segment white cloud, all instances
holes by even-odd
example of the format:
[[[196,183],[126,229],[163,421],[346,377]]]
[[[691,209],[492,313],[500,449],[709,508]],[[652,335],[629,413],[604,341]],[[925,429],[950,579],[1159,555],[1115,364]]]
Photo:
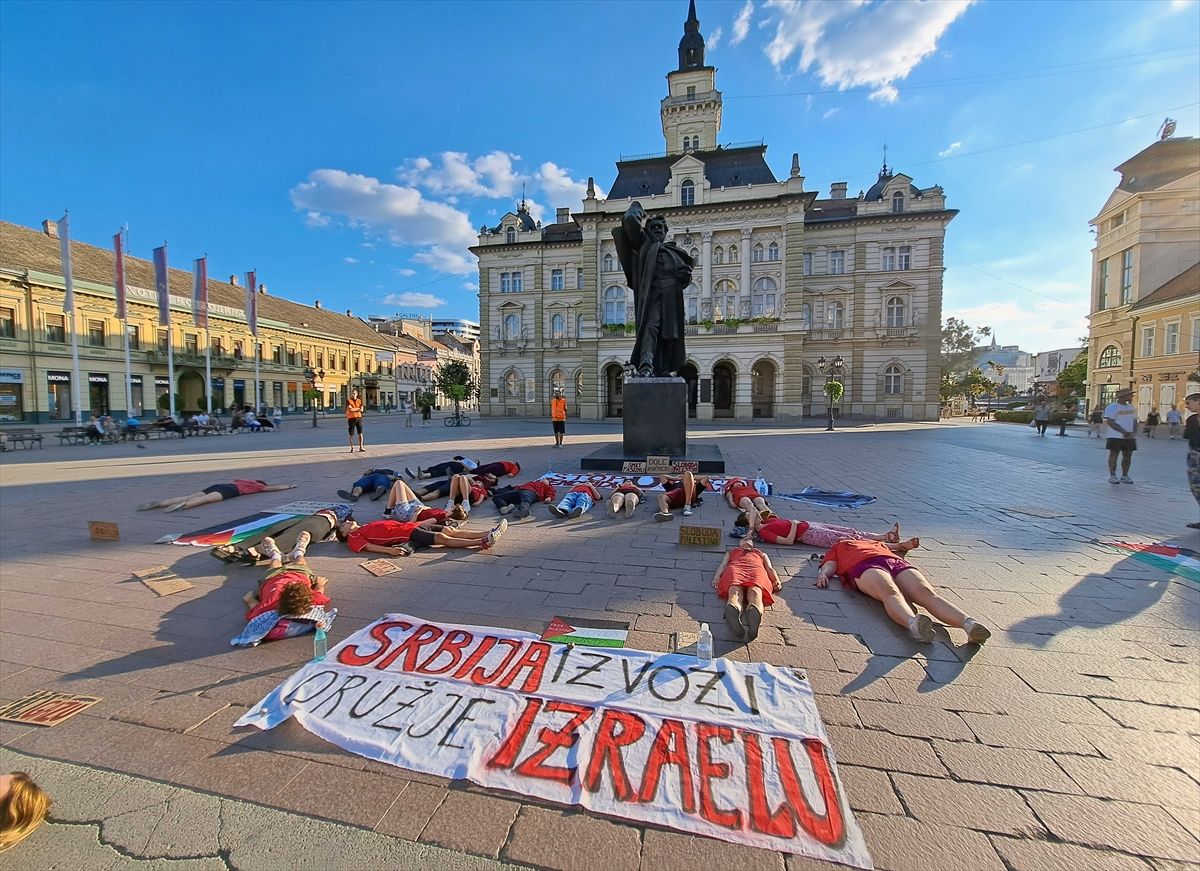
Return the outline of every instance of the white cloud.
[[[723,28],[718,25],[705,39],[706,48],[710,50],[715,50],[719,45],[723,35]]]
[[[871,100],[888,103],[898,99],[898,92],[893,83],[904,79],[925,58],[936,50],[937,42],[950,24],[964,13],[973,0],[947,0],[919,3],[908,0],[885,0],[877,3],[855,0],[814,0],[802,4],[797,0],[770,0],[767,4],[775,32],[763,51],[778,70],[798,53],[797,69],[801,72],[814,71],[823,83],[843,90],[855,87],[871,87]],[[887,34],[865,50],[863,43],[864,34]]]
[[[477,270],[477,265],[475,261],[460,252],[449,249],[439,245],[435,245],[427,251],[421,252],[412,257],[413,261],[430,267],[439,271],[458,275],[469,274]]]
[[[825,111],[822,116],[823,119],[827,119],[832,117],[840,111],[840,107],[834,107]]]
[[[583,199],[586,194],[586,181],[578,181],[570,177],[569,169],[558,166],[552,162],[543,162],[535,176],[542,189],[553,202],[573,205]]]
[[[416,274],[416,270],[409,268],[398,268],[394,271],[399,275],[405,277],[409,277]]]
[[[1195,4],[1197,0],[1171,0],[1170,7],[1169,6],[1171,12],[1179,11]]]
[[[359,259],[352,257],[343,257],[343,262],[352,265],[357,264],[361,262]]]
[[[947,309],[942,316],[960,318],[975,326],[989,326],[1000,344],[1018,344],[1023,350],[1034,352],[1075,345],[1077,338],[1088,333],[1086,305],[1044,300],[1031,302],[1024,298],[1019,302],[1011,299],[997,300],[964,308]]]
[[[329,225],[331,221],[330,217],[319,212],[310,210],[306,213],[305,220],[307,225],[311,227],[324,227]]]
[[[462,283],[462,287],[465,289],[471,291],[477,291],[479,288],[477,282],[471,281]]]
[[[753,13],[753,4],[752,0],[746,0],[745,4],[738,13],[732,26],[732,34],[730,40],[730,45],[735,46],[739,44],[745,39],[749,32],[751,20]]]
[[[382,302],[389,305],[426,309],[439,307],[445,305],[446,301],[434,295],[426,293],[405,292],[397,294],[390,294],[384,297]]]
[[[466,152],[445,151],[440,156],[441,164],[438,168],[425,156],[410,159],[397,169],[397,175],[404,182],[440,194],[466,194],[491,198],[510,197],[517,191],[522,178],[514,169],[514,161],[520,160],[520,156],[497,150],[471,160]]]
[[[375,243],[370,241],[364,241],[360,243],[360,247],[365,249],[372,250],[376,248]]]
[[[960,149],[964,144],[960,141],[954,141],[947,148],[938,152],[938,156],[941,158],[947,157],[953,154]]]

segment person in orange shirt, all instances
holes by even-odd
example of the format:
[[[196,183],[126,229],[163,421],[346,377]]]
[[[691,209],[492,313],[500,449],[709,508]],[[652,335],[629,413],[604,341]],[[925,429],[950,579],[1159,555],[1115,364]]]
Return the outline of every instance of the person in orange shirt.
[[[345,411],[348,425],[350,452],[355,452],[354,439],[356,432],[358,437],[358,448],[359,452],[365,452],[363,430],[363,413],[364,405],[357,390],[352,390],[350,397],[346,402]]]
[[[551,411],[552,428],[555,442],[554,447],[558,448],[562,447],[565,434],[565,426],[567,415],[567,402],[561,390],[556,390],[550,403]]]
[[[944,624],[964,629],[971,644],[982,644],[992,635],[986,627],[938,594],[920,571],[894,554],[888,543],[870,540],[851,539],[837,542],[824,556],[815,584],[820,588],[826,587],[832,575],[840,575],[845,586],[859,591],[883,603],[889,617],[898,624],[907,628],[913,639],[928,643],[934,639],[933,624],[929,617],[916,612],[913,606],[918,605],[925,608]]]

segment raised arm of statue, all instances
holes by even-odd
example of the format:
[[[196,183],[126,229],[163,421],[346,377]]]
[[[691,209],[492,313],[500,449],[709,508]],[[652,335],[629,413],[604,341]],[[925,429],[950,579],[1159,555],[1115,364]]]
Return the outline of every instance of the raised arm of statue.
[[[643,229],[647,218],[646,214],[640,203],[635,201],[630,206],[622,218],[622,226],[629,241],[633,248],[640,248],[644,238],[644,233]]]

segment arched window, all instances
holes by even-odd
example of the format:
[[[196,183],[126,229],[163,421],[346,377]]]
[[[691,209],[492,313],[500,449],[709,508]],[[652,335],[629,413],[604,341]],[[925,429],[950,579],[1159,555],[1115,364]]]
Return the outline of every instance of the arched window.
[[[554,314],[551,320],[551,337],[555,339],[561,339],[565,337],[565,317],[561,314]]]
[[[729,248],[729,263],[735,263],[739,262],[739,257],[738,246],[735,244],[731,244]]]
[[[725,252],[723,246],[718,245],[714,248],[712,253],[713,259],[713,264],[718,265],[723,264],[725,259]]]
[[[760,243],[756,243],[752,250],[752,262],[762,262],[764,259],[764,246]]]
[[[884,376],[884,393],[888,396],[898,396],[903,394],[904,380],[904,373],[902,368],[897,364],[892,364],[885,369]]]
[[[727,278],[717,283],[714,289],[713,302],[714,308],[713,319],[720,321],[737,317],[738,290],[736,285]]]
[[[515,371],[510,370],[505,376],[505,387],[506,395],[511,398],[519,397],[521,389],[521,380],[519,374]]]
[[[771,242],[767,251],[767,259],[770,261],[778,261],[780,258],[780,252],[779,245],[775,242]]]
[[[1104,349],[1100,355],[1098,363],[1098,368],[1115,368],[1121,366],[1121,354],[1119,348],[1114,345],[1109,345]]]
[[[904,211],[904,195],[900,190],[893,193],[891,200],[892,212],[897,213]]]
[[[516,231],[514,227],[508,227],[506,231],[506,243],[510,244],[515,243],[516,239]]]
[[[566,376],[562,370],[556,369],[550,374],[550,382],[551,396],[560,391],[565,393]]]
[[[831,302],[828,308],[829,329],[844,329],[845,321],[845,307],[842,302]]]
[[[695,187],[694,182],[690,179],[685,179],[681,184],[680,190],[681,196],[681,206],[692,206],[695,202]]]
[[[757,279],[753,286],[751,313],[753,317],[776,317],[777,286],[772,278],[763,276]]]
[[[692,149],[692,141],[690,137],[686,136],[683,139],[683,149],[686,151]]]
[[[616,286],[611,286],[604,292],[603,309],[604,324],[624,324],[626,319],[626,294],[623,288]]]
[[[612,254],[606,253],[603,258],[603,271],[608,272],[614,271],[614,258]]]
[[[811,303],[803,303],[801,307],[801,318],[802,328],[806,330],[811,329],[812,319],[812,307]]]
[[[509,340],[514,340],[520,337],[521,326],[520,325],[520,316],[516,314],[509,314],[504,317],[504,339]]]
[[[903,327],[905,323],[906,304],[903,297],[895,296],[888,299],[886,303],[886,326],[890,328]]]

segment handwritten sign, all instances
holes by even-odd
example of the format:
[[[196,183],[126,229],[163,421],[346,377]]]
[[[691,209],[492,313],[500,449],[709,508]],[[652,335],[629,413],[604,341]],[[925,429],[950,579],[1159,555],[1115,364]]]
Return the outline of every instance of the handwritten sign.
[[[4,720],[50,727],[62,722],[83,710],[103,700],[98,697],[60,693],[48,691],[39,691],[0,708],[0,720]]]
[[[194,586],[177,575],[167,566],[164,565],[132,572],[133,576],[137,578],[160,597],[190,589]]]
[[[794,672],[765,664],[717,660],[701,664],[695,657],[618,648],[586,648],[545,642],[532,632],[424,621],[406,614],[391,614],[354,634],[330,651],[325,661],[309,663],[249,710],[235,725],[270,729],[293,717],[307,730],[352,752],[408,769],[594,810],[599,813],[754,846],[867,868],[871,859],[843,791],[810,685]]]
[[[645,468],[647,473],[656,474],[669,474],[672,470],[671,458],[668,456],[652,456],[646,457]]]
[[[387,559],[375,559],[359,563],[361,567],[376,577],[380,577],[401,571],[401,567]]]
[[[114,541],[119,541],[120,537],[118,524],[114,522],[104,521],[88,521],[88,527],[91,540]]]
[[[720,546],[722,542],[722,529],[718,527],[680,525],[678,544],[685,546],[706,547]]]
[[[647,471],[645,462],[635,461],[625,461],[622,465],[622,472],[629,473],[643,473]]]

